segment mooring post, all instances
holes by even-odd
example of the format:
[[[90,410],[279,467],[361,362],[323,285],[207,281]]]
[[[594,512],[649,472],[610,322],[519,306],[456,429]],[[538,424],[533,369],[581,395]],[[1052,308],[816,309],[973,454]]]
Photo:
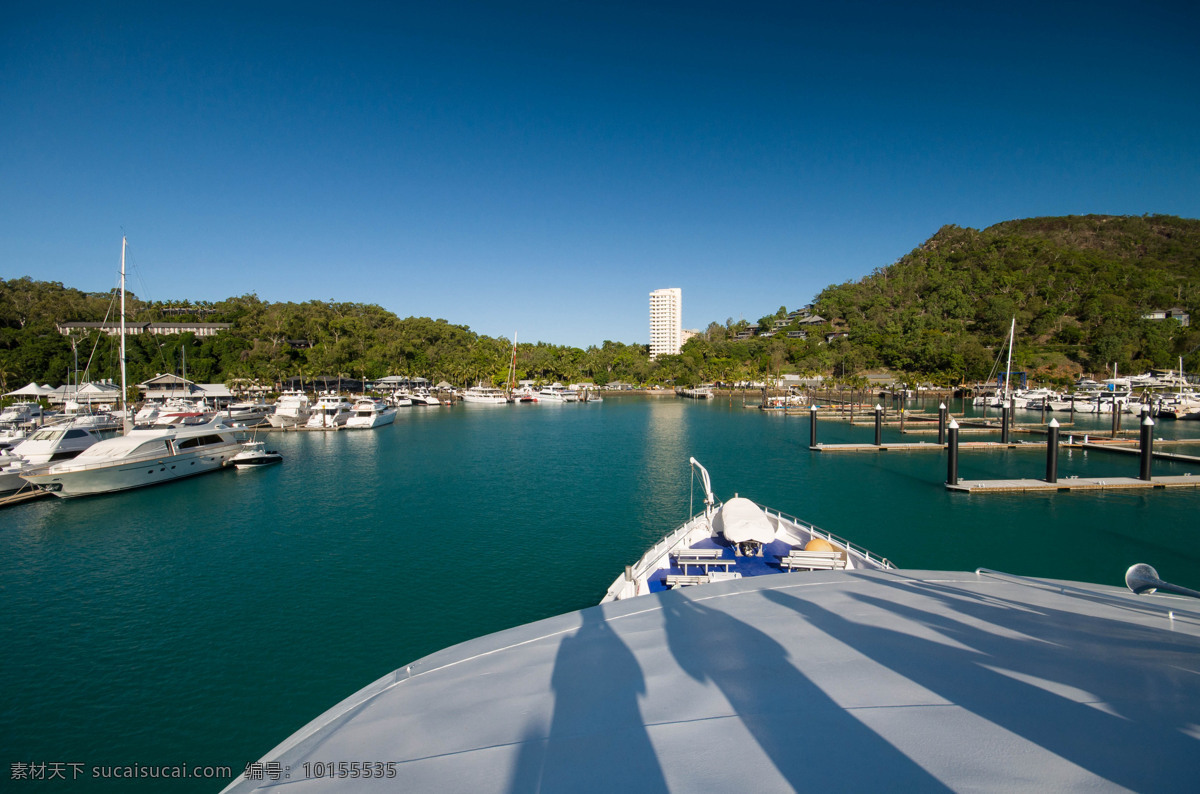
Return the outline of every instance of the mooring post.
[[[1001,443],[1006,444],[1009,442],[1009,409],[1007,405],[1003,404],[1001,406],[1001,422],[1002,424]]]
[[[940,403],[938,413],[938,445],[945,445],[945,435],[948,409],[945,403]]]
[[[1140,439],[1141,455],[1141,462],[1140,479],[1147,481],[1151,480],[1151,470],[1153,439],[1152,432],[1153,434],[1154,420],[1147,414],[1146,414],[1141,425],[1141,435]]]
[[[814,404],[810,406],[810,447],[817,447],[817,417],[818,407]]]
[[[1052,418],[1048,426],[1047,445],[1046,482],[1051,483],[1057,483],[1057,467],[1059,432],[1059,424],[1056,419]]]
[[[1113,393],[1112,410],[1112,430],[1111,434],[1114,439],[1117,435],[1119,430],[1119,420],[1120,416],[1115,393]]]
[[[882,406],[877,403],[875,407],[874,442],[875,446],[881,446],[881,434]]]
[[[947,485],[958,485],[958,441],[959,425],[953,418],[949,423],[948,462]]]

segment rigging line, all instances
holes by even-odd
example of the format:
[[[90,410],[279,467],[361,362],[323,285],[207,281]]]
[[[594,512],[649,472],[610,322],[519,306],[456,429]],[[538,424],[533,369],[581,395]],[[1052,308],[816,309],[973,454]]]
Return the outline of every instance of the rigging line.
[[[87,358],[83,372],[90,383],[90,368],[98,348],[100,340],[104,338],[106,334],[102,330],[97,336],[94,344]],[[103,318],[103,323],[107,323],[115,307],[117,298],[117,290],[110,290],[110,302]],[[78,381],[75,388],[78,389]]]

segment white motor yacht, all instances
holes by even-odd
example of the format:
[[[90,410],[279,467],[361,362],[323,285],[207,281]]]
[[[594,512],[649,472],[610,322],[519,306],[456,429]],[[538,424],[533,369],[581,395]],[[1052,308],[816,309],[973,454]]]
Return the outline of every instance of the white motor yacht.
[[[424,406],[440,406],[443,404],[441,400],[425,389],[422,389],[411,392],[410,396],[413,407]]]
[[[224,412],[229,422],[247,426],[260,424],[275,410],[275,406],[261,399],[231,403]]]
[[[349,417],[345,423],[346,429],[369,429],[393,423],[396,417],[396,409],[383,401],[369,398],[362,398],[357,401],[351,409]]]
[[[21,477],[63,498],[107,493],[162,483],[219,469],[242,448],[233,430],[220,417],[204,424],[156,426],[135,429],[122,436],[96,442],[72,459],[47,464],[22,473]]]
[[[6,426],[15,427],[37,423],[44,419],[47,415],[39,403],[33,402],[16,402],[0,410],[0,426]]]
[[[481,404],[505,404],[511,401],[507,395],[501,390],[496,388],[479,385],[467,389],[463,394],[462,397],[463,402]]]
[[[538,401],[551,403],[556,402],[574,402],[578,400],[578,394],[575,392],[566,388],[560,383],[554,383],[543,387],[537,392]]]
[[[306,425],[310,417],[310,402],[308,397],[303,391],[288,391],[282,393],[276,401],[273,413],[267,415],[267,419],[272,427],[281,428],[292,428]]]
[[[309,417],[305,426],[311,428],[336,429],[346,424],[350,416],[350,409],[354,406],[344,398],[337,394],[323,393],[310,410]]]
[[[62,425],[50,425],[33,431],[29,436],[14,446],[0,469],[0,492],[15,490],[26,484],[19,475],[44,465],[74,458],[102,439],[100,435],[87,429]]]
[[[227,465],[239,469],[257,468],[276,463],[282,462],[282,455],[278,451],[266,449],[265,442],[255,441],[247,441],[242,446],[242,450],[228,460]]]

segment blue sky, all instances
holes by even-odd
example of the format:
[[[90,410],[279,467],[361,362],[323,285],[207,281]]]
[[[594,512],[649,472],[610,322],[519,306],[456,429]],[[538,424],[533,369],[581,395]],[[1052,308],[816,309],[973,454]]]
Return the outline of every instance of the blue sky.
[[[440,317],[488,335],[573,345],[648,341],[648,292],[663,287],[683,288],[685,328],[802,306],[828,284],[856,279],[895,261],[946,224],[975,227],[1036,215],[1163,213],[1200,218],[1200,19],[1193,3],[1035,3],[579,2],[76,2],[9,0],[0,6],[0,278],[31,277],[99,291],[115,285],[121,234],[129,236],[133,288],[143,299],[216,299],[253,292],[266,301],[338,300],[376,303],[398,314]]]

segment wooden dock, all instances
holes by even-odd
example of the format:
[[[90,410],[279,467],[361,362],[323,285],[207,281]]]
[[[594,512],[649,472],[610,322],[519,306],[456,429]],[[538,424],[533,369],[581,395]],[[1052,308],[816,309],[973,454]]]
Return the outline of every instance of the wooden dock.
[[[1124,477],[1083,478],[1073,477],[1062,479],[1054,483],[1032,479],[986,480],[961,479],[957,485],[944,484],[947,490],[970,493],[1039,492],[1050,493],[1064,491],[1087,490],[1135,490],[1177,488],[1185,487],[1192,488],[1200,487],[1200,478],[1188,475],[1154,477],[1150,480]]]
[[[947,445],[934,442],[916,442],[906,443],[886,442],[879,445],[871,443],[827,444],[819,443],[808,448],[812,451],[821,452],[836,452],[941,451],[945,450]],[[1026,441],[1013,442],[985,441],[959,442],[959,450],[980,449],[1045,449],[1045,445]]]
[[[43,490],[38,488],[26,488],[6,496],[0,497],[0,508],[15,505],[42,498],[52,495],[50,491]]]
[[[1073,446],[1087,450],[1094,450],[1119,453],[1130,455],[1141,455],[1140,447],[1127,443],[1101,443],[1089,442],[1085,444],[1081,442]],[[1151,452],[1152,459],[1176,462],[1200,464],[1200,456],[1163,452],[1155,450]],[[1166,442],[1155,440],[1155,446]]]

